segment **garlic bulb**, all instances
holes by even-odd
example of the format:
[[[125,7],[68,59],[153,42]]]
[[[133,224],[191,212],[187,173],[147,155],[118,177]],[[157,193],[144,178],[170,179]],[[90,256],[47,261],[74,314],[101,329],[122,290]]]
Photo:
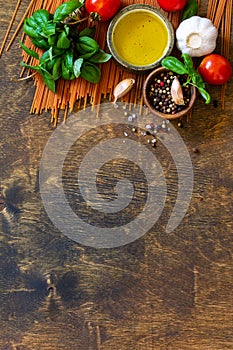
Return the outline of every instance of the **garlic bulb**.
[[[116,104],[116,101],[130,91],[133,86],[135,82],[135,79],[129,78],[127,78],[118,83],[114,89],[113,96],[114,94],[114,104]]]
[[[177,46],[179,50],[183,53],[189,54],[192,57],[200,57],[206,55],[210,53],[215,50],[218,31],[216,27],[215,27],[210,19],[205,18],[197,16],[193,16],[183,21],[182,21],[176,31]]]

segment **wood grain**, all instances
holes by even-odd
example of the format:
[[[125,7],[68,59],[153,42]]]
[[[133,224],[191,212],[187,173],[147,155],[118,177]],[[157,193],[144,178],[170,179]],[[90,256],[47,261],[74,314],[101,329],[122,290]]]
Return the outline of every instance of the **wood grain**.
[[[96,249],[83,246],[69,239],[56,229],[47,216],[40,197],[38,182],[38,173],[41,156],[46,143],[54,130],[50,122],[50,113],[36,116],[29,113],[34,90],[33,82],[15,83],[9,79],[19,73],[20,52],[16,42],[8,53],[3,53],[0,62],[0,104],[1,108],[0,147],[1,196],[0,203],[0,320],[0,350],[59,350],[70,349],[93,350],[155,350],[159,349],[178,350],[224,350],[233,348],[233,332],[232,328],[233,312],[233,244],[232,197],[233,193],[232,150],[233,80],[227,86],[225,110],[213,103],[207,108],[198,96],[191,118],[182,120],[183,127],[178,129],[177,122],[173,123],[182,137],[190,153],[195,177],[193,194],[189,209],[183,221],[173,233],[165,233],[165,227],[177,196],[177,174],[172,160],[159,144],[154,151],[160,161],[168,182],[169,199],[159,220],[147,234],[129,245],[112,249]],[[0,36],[3,39],[14,5],[0,0],[1,21]],[[213,100],[219,100],[221,88],[208,86]],[[65,176],[69,179],[69,170],[75,168],[75,162],[67,165]],[[128,166],[121,164],[121,171],[125,172]],[[20,11],[24,10],[27,4],[22,4]],[[196,147],[200,152],[193,151]]]

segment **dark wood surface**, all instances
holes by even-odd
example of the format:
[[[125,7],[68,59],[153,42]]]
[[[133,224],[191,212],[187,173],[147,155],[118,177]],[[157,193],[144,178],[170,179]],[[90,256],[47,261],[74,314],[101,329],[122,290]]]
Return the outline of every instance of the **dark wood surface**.
[[[42,204],[38,187],[38,173],[41,156],[45,145],[53,130],[49,112],[39,116],[29,114],[34,91],[33,82],[15,83],[10,80],[19,74],[21,54],[16,42],[8,52],[3,54],[0,60],[0,109],[1,117],[0,138],[1,166],[0,231],[1,235],[0,274],[0,350],[51,350],[70,349],[93,350],[150,350],[154,349],[185,350],[216,350],[233,349],[233,219],[233,173],[232,169],[233,153],[232,143],[233,137],[233,79],[227,86],[224,111],[220,106],[220,87],[209,87],[213,101],[207,108],[198,96],[191,118],[183,120],[183,128],[178,128],[177,122],[173,122],[190,152],[194,173],[194,189],[189,209],[184,219],[172,233],[166,233],[165,228],[170,212],[169,205],[155,226],[145,235],[133,243],[115,249],[96,249],[83,246],[69,239],[57,230],[47,216]],[[0,0],[1,21],[0,36],[2,40],[15,6],[14,2],[5,2]],[[166,172],[171,181],[176,178],[175,167],[171,166]],[[171,204],[176,199],[176,191],[170,188]],[[17,18],[20,19],[26,6],[22,4]],[[206,6],[203,0],[203,14]],[[160,152],[159,145],[155,151]]]

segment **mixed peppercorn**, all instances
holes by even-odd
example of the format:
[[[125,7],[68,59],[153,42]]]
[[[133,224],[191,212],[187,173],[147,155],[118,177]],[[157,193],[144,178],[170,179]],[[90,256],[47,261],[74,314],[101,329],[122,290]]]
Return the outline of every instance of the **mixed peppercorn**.
[[[191,93],[190,86],[182,86],[185,82],[187,80],[185,75],[174,75],[174,73],[170,71],[166,72],[163,72],[157,75],[151,82],[148,89],[148,97],[152,107],[156,109],[159,112],[166,114],[175,114],[179,112],[188,107],[190,101]],[[176,76],[178,78],[182,87],[184,102],[184,104],[180,105],[174,103],[171,93],[171,88],[172,82]]]

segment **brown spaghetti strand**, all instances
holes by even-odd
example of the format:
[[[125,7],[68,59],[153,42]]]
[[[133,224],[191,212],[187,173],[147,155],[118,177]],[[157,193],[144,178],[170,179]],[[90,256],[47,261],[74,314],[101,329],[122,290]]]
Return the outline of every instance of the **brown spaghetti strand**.
[[[214,0],[209,0],[208,5],[207,13],[207,17],[211,19],[216,27],[219,29],[220,27],[221,34],[220,39],[221,37],[221,54],[227,58],[229,58],[230,48],[231,33],[232,13],[232,4],[233,6],[232,0],[222,0],[218,1]],[[225,100],[226,84],[223,84],[221,91],[221,98],[220,96],[222,108],[223,110],[225,106]]]
[[[7,31],[3,40],[0,50],[0,58],[1,56],[3,51],[7,40],[13,24],[15,20],[17,14],[21,1],[22,0],[18,0],[13,14],[11,20],[7,29]]]
[[[219,0],[218,6],[214,17],[213,18],[213,22],[217,29],[218,28],[219,28],[221,20],[223,16],[224,10],[227,0]]]
[[[226,4],[225,11],[224,21],[221,32],[222,42],[221,52],[225,57],[229,58],[230,50],[230,42],[231,32],[232,14],[232,10],[233,2],[232,0],[228,0]]]
[[[232,19],[232,10],[233,2],[232,0],[228,0],[226,4],[225,11],[225,16],[223,16],[222,24],[221,29],[221,37],[223,38],[222,43],[221,50],[221,54],[227,58],[229,58],[230,50],[231,27]],[[221,102],[222,108],[224,111],[225,105],[225,96],[227,85],[228,84],[224,84],[222,87],[221,92]]]
[[[15,39],[18,33],[19,32],[24,21],[24,20],[28,14],[28,13],[30,10],[32,6],[36,0],[31,0],[31,1],[23,16],[14,33],[6,49],[6,51],[8,51]]]

